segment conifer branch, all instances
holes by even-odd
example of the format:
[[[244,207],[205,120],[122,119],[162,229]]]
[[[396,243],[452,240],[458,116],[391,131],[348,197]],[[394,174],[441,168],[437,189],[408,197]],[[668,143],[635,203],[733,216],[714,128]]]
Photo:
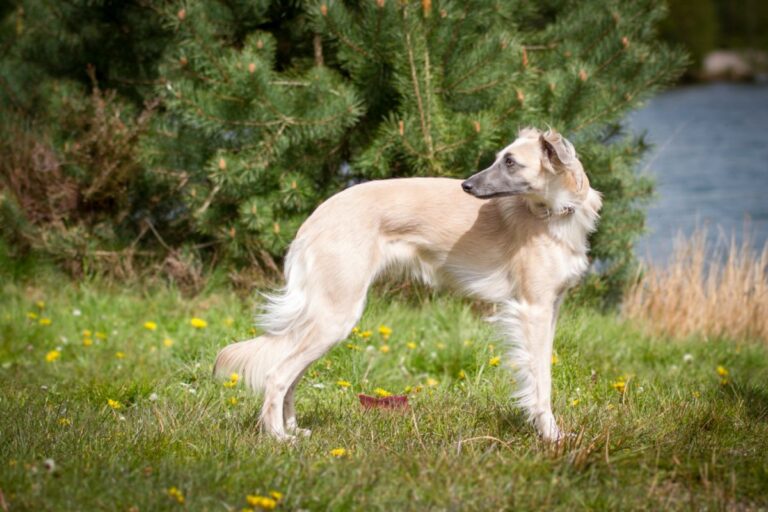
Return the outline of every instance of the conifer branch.
[[[212,63],[222,77],[225,83],[230,83],[229,77],[224,67],[219,64],[219,59],[216,58],[216,56],[212,55],[210,51],[207,47],[204,41],[200,39],[194,26],[190,21],[189,28],[193,38],[197,44],[198,48],[200,48],[207,58],[208,62]]]
[[[630,93],[626,93],[623,101],[619,102],[600,111],[596,114],[588,118],[571,130],[574,133],[579,131],[604,117],[606,117],[624,109],[634,101],[639,93],[647,90],[652,86],[660,82],[664,76],[669,76],[670,73],[668,69],[662,69],[660,72],[636,88]]]
[[[444,69],[448,69],[449,63],[448,64],[449,59],[453,54],[457,46],[455,43],[459,31],[467,17],[468,11],[469,3],[465,3],[462,17],[459,20],[459,22],[454,24],[450,39],[448,46],[448,51],[443,54],[442,64]]]
[[[463,74],[445,86],[444,90],[451,90],[457,88],[459,83],[463,82],[465,80],[476,73],[481,69],[485,67],[498,56],[494,53],[488,52],[485,58],[481,60],[473,66]]]
[[[372,58],[372,56],[362,48],[356,45],[334,27],[330,17],[327,17],[327,25],[332,34],[340,41],[352,50],[366,58]]]
[[[407,29],[405,33],[406,45],[411,74],[412,83],[417,102],[417,106],[419,113],[422,132],[426,144],[427,144],[430,159],[432,156],[432,143],[428,128],[424,109],[424,105],[422,100],[414,58],[413,50],[410,37],[410,33]]]
[[[592,44],[583,51],[582,51],[581,55],[586,61],[590,52],[604,39],[605,39],[612,30],[618,27],[618,23],[616,22],[603,31],[592,43]],[[628,26],[634,26],[636,20],[644,13],[642,11],[635,13],[635,15],[629,18],[626,24]]]
[[[322,40],[320,34],[315,34],[313,38],[313,45],[315,64],[316,66],[320,67],[324,65],[323,51],[322,44]]]
[[[593,77],[602,71],[616,59],[621,53],[625,51],[625,48],[622,47],[614,53],[607,59],[601,64],[596,69],[592,74]]]
[[[502,81],[501,79],[497,79],[492,81],[481,84],[468,89],[456,88],[452,93],[459,94],[463,94],[467,95],[476,93],[499,85]]]
[[[232,120],[219,117],[204,111],[199,105],[192,101],[187,99],[183,97],[177,97],[181,102],[190,106],[194,109],[195,113],[209,121],[213,121],[224,125],[253,127],[268,127],[277,125],[283,122],[282,120],[259,121],[237,120]]]

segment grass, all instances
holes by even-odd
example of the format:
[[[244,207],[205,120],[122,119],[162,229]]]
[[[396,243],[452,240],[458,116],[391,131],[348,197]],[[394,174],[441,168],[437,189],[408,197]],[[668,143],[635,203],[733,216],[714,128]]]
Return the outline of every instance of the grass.
[[[750,237],[746,231],[739,247],[732,236],[730,244],[707,244],[707,230],[700,230],[689,238],[678,237],[671,261],[664,267],[648,265],[635,286],[630,289],[622,304],[626,317],[639,320],[644,328],[660,336],[683,338],[697,336],[702,339],[723,337],[759,341],[768,346],[768,243],[758,255],[752,250]]]
[[[239,386],[227,387],[209,377],[216,351],[226,343],[251,336],[251,304],[222,289],[209,290],[191,300],[168,288],[149,290],[115,287],[102,283],[68,283],[45,273],[33,278],[5,277],[0,302],[0,496],[10,510],[240,510],[248,505],[246,496],[282,492],[277,510],[677,509],[757,509],[767,507],[768,463],[768,354],[764,345],[725,339],[673,341],[648,335],[611,315],[571,307],[563,313],[556,342],[557,361],[554,367],[554,409],[560,423],[576,436],[558,447],[541,442],[508,400],[513,385],[504,367],[489,364],[500,348],[490,328],[473,313],[471,305],[448,297],[435,297],[416,304],[374,298],[359,326],[373,332],[369,338],[351,337],[311,368],[299,389],[297,406],[300,425],[313,429],[312,437],[290,447],[263,437],[255,427],[259,401]],[[408,412],[362,411],[355,394],[381,388],[400,394],[410,387]],[[204,318],[208,326],[196,329],[189,323],[192,317]],[[377,330],[381,324],[393,329],[386,342]],[[330,455],[337,447],[347,450],[344,458]],[[46,458],[55,461],[55,470],[46,469]],[[147,320],[157,323],[156,331],[145,328]]]

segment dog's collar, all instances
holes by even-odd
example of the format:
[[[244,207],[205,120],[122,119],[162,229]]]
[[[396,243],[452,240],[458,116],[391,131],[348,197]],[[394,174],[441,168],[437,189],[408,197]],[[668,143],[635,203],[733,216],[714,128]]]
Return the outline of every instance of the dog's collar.
[[[552,209],[543,203],[529,203],[529,210],[538,218],[547,220],[556,217],[563,217],[571,215],[575,213],[575,205],[569,203],[558,209]]]

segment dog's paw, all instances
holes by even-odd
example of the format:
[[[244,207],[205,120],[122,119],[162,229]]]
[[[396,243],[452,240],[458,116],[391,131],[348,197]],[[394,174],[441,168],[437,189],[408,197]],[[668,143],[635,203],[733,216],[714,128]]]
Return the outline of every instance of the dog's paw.
[[[279,436],[274,436],[277,441],[284,444],[292,445],[297,443],[299,438],[295,435],[286,433]]]
[[[544,441],[551,442],[559,442],[565,435],[558,427],[554,417],[551,413],[543,413],[535,419],[534,424],[539,435]]]
[[[311,436],[312,432],[310,429],[300,428],[297,427],[294,432],[297,436],[301,437],[308,438]]]
[[[293,426],[288,429],[288,430],[292,435],[293,433],[296,437],[303,438],[307,438],[311,436],[312,431],[309,429],[301,428],[297,426]]]

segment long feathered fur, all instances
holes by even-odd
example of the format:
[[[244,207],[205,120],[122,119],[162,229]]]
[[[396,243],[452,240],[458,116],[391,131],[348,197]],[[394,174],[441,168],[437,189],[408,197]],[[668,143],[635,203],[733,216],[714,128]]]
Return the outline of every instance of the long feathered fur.
[[[303,324],[306,320],[307,300],[305,290],[306,271],[300,261],[303,245],[297,240],[292,245],[287,255],[285,267],[286,285],[275,294],[263,294],[265,301],[260,314],[256,317],[257,325],[264,330],[265,334],[256,338],[231,344],[223,348],[217,355],[213,372],[215,377],[226,377],[234,373],[241,377],[245,385],[258,393],[263,391],[268,373],[279,364],[292,354],[299,342]]]

